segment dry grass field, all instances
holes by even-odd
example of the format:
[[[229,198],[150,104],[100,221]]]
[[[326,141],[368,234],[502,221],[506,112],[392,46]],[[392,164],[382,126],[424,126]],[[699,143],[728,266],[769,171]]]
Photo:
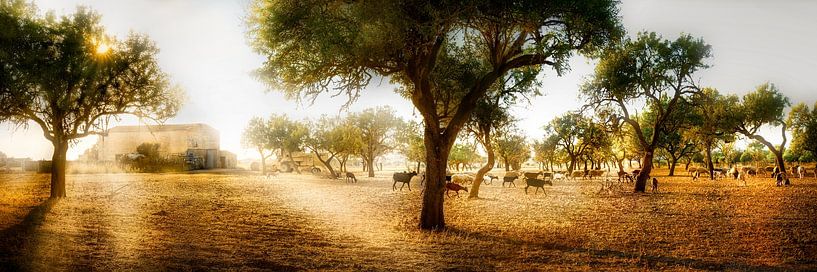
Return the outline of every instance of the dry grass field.
[[[749,179],[747,187],[732,180],[692,182],[688,177],[660,178],[660,193],[630,194],[628,183],[624,191],[601,191],[599,181],[557,181],[543,193],[524,195],[524,183],[517,181],[517,188],[503,188],[497,183],[482,187],[481,199],[451,198],[445,203],[448,230],[438,233],[425,233],[414,228],[420,205],[420,187],[414,183],[411,191],[392,191],[389,172],[382,172],[375,178],[360,177],[356,185],[308,176],[282,175],[269,179],[252,175],[230,174],[128,174],[68,175],[68,199],[47,202],[48,175],[0,173],[0,270],[55,271],[106,271],[119,270],[150,271],[237,270],[244,271],[329,270],[352,271],[374,270],[405,271],[476,270],[751,270],[778,271],[817,270],[817,179],[794,179],[792,187],[775,187],[771,179]]]

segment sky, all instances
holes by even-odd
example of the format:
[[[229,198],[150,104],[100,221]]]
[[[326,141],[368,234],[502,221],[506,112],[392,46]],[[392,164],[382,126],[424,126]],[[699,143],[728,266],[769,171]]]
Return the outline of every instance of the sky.
[[[286,99],[279,93],[260,83],[251,73],[265,60],[248,46],[244,21],[249,0],[36,0],[35,4],[43,11],[52,10],[58,15],[72,13],[78,5],[88,6],[102,14],[102,22],[108,33],[123,38],[131,31],[147,34],[161,50],[158,56],[160,65],[173,81],[185,89],[187,98],[179,114],[165,123],[205,123],[220,131],[221,148],[236,152],[240,158],[255,157],[254,152],[241,148],[240,137],[246,122],[254,116],[265,116],[284,113],[295,119],[339,114],[346,97],[321,96],[314,104],[300,104]],[[801,102],[813,105],[817,97],[817,29],[817,1],[683,0],[664,1],[654,0],[624,0],[620,6],[622,21],[629,35],[644,31],[654,31],[672,40],[683,32],[702,38],[712,46],[713,56],[707,61],[712,67],[698,74],[701,85],[714,87],[726,94],[744,94],[766,81],[774,83],[795,104]],[[542,76],[544,95],[511,109],[520,118],[519,127],[532,139],[542,138],[544,125],[556,116],[578,108],[583,103],[578,96],[578,88],[581,82],[592,74],[594,63],[578,55],[570,60],[571,71],[558,78],[555,72],[546,70]],[[52,147],[34,123],[25,128],[0,123],[0,150],[10,156],[45,160],[51,157]],[[348,111],[356,111],[387,104],[407,120],[420,118],[409,101],[394,93],[394,87],[386,82],[374,82]],[[70,147],[68,157],[73,160],[96,141],[96,137],[87,137]],[[762,133],[775,144],[780,142],[779,130],[766,129]],[[139,124],[134,118],[123,118],[118,124]]]

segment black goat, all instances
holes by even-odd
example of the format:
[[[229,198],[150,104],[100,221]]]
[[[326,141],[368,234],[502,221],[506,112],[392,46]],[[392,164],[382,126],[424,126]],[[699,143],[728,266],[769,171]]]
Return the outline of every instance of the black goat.
[[[394,173],[393,176],[394,183],[393,184],[393,191],[396,190],[396,183],[399,182],[403,183],[401,186],[400,190],[402,191],[402,189],[405,185],[409,185],[408,186],[409,191],[411,191],[410,187],[410,183],[413,176],[417,175],[417,173],[415,172],[411,172],[409,173]]]
[[[356,183],[357,181],[356,176],[351,172],[346,172],[345,175],[345,180],[347,183],[352,182]]]
[[[547,185],[552,186],[552,182],[550,180],[546,180],[533,178],[529,178],[527,179],[526,180],[526,185],[525,189],[526,195],[528,192],[528,188],[531,187],[536,187],[535,192],[536,193],[538,193],[538,190],[541,188],[544,194],[545,191],[543,187],[545,185]]]

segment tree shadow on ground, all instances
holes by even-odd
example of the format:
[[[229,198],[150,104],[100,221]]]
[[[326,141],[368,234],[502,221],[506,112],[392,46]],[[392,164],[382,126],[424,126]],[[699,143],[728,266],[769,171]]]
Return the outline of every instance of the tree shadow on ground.
[[[49,199],[33,207],[21,222],[6,229],[0,231],[0,270],[9,271],[13,271],[26,270],[27,263],[29,256],[25,254],[26,248],[30,248],[29,242],[34,235],[39,226],[44,222],[46,214],[50,211],[55,203],[60,200]]]
[[[540,242],[497,236],[482,232],[477,232],[461,229],[454,227],[447,227],[446,232],[450,234],[463,236],[484,241],[492,241],[498,245],[501,244],[515,248],[525,247],[564,252],[585,254],[595,258],[603,259],[610,258],[622,258],[639,260],[640,266],[656,268],[660,263],[669,266],[674,266],[691,268],[701,270],[714,270],[719,271],[728,270],[751,271],[789,271],[797,268],[762,265],[756,265],[733,261],[727,262],[716,262],[692,258],[667,256],[655,256],[609,249],[598,249],[575,247],[554,242]],[[555,261],[547,256],[527,256],[524,261],[534,263],[546,263]],[[501,250],[499,246],[495,249]]]

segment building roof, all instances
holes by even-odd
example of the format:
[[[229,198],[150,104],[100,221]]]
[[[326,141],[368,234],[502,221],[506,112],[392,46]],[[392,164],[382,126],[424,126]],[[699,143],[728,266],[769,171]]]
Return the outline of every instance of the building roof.
[[[194,123],[192,124],[176,124],[154,125],[147,125],[125,126],[117,126],[112,128],[108,130],[108,133],[124,133],[146,131],[154,132],[171,131],[203,130],[209,130],[216,131],[214,128],[206,124],[198,123]]]

